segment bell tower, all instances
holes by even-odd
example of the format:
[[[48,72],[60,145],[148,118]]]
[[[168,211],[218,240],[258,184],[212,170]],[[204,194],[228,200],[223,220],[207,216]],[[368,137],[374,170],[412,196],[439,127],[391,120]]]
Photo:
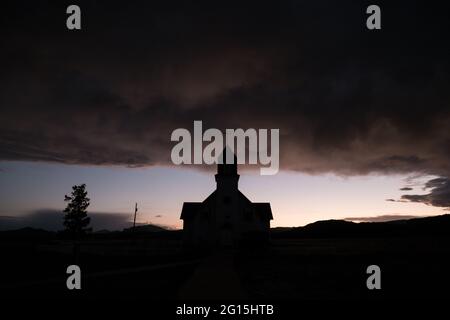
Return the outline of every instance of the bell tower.
[[[215,177],[217,187],[215,192],[216,196],[216,216],[218,243],[222,245],[231,245],[235,242],[236,238],[239,233],[239,194],[238,186],[239,176],[237,172],[237,158],[227,146],[220,156],[223,161],[219,161],[217,173]],[[233,160],[227,161],[227,156]]]
[[[226,190],[230,191],[234,189],[237,191],[238,187],[239,176],[237,172],[237,158],[227,146],[219,157],[223,161],[219,161],[218,166],[217,174],[215,175],[215,179],[217,186],[217,191],[224,191]],[[229,159],[233,155],[231,163],[227,163],[227,154]]]

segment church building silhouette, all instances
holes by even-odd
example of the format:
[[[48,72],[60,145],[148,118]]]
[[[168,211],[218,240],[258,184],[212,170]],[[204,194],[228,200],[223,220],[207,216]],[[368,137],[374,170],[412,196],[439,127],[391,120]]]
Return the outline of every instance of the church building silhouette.
[[[215,191],[210,194],[203,202],[184,202],[180,219],[183,219],[183,233],[184,245],[189,246],[205,246],[209,247],[224,246],[236,246],[244,244],[263,245],[269,242],[270,222],[273,218],[270,203],[253,203],[243,194],[238,189],[239,174],[237,172],[237,160],[235,155],[233,163],[227,163],[225,153],[230,151],[227,147],[221,155],[223,162],[218,164],[215,178],[217,186]]]

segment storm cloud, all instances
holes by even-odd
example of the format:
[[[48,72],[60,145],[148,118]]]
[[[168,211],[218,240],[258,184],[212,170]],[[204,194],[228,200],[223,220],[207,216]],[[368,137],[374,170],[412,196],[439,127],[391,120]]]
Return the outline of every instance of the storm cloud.
[[[343,1],[277,1],[180,2],[79,2],[82,12],[82,31],[68,31],[65,27],[65,5],[40,0],[27,5],[27,11],[12,3],[2,11],[0,74],[0,159],[56,162],[74,164],[140,166],[170,165],[171,131],[181,127],[191,129],[194,120],[202,120],[205,128],[280,128],[280,166],[282,170],[293,170],[316,174],[331,172],[344,175],[376,173],[419,173],[450,177],[450,75],[447,9],[437,4],[431,9],[415,2],[379,3],[382,9],[382,30],[370,31],[365,28],[367,2]],[[438,185],[426,196],[405,195],[403,199],[448,207],[447,201],[435,196],[443,185]]]
[[[400,198],[412,202],[417,202],[439,207],[443,207],[450,210],[450,179],[440,177],[442,178],[436,178],[429,181],[425,184],[424,189],[430,192],[422,195],[404,195]]]

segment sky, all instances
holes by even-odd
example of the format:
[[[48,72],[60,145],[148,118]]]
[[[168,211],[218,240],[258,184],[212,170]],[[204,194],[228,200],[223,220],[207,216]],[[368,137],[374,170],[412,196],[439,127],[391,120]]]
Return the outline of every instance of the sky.
[[[135,201],[139,203],[139,221],[180,228],[179,215],[183,201],[200,201],[214,190],[213,167],[175,167],[170,159],[172,131],[178,128],[192,129],[194,120],[202,120],[205,128],[251,128],[280,129],[280,172],[274,176],[260,176],[244,167],[239,188],[253,201],[271,202],[274,215],[273,226],[294,226],[331,218],[351,218],[356,221],[378,221],[397,217],[443,214],[450,208],[450,65],[449,23],[445,4],[427,5],[422,1],[379,2],[382,12],[382,30],[370,31],[365,26],[368,1],[197,1],[193,3],[178,1],[78,1],[82,14],[82,30],[70,31],[66,28],[66,8],[71,2],[35,1],[25,6],[5,2],[0,10],[0,111],[0,227],[7,228],[29,225],[57,228],[54,222],[64,205],[63,198],[75,184],[86,183],[91,200],[90,210],[97,228],[116,228],[129,222]]]
[[[174,229],[182,228],[182,222],[179,218],[183,201],[203,201],[215,188],[214,175],[210,172],[192,169],[167,167],[128,168],[120,166],[96,166],[19,162],[3,162],[0,182],[2,207],[0,213],[1,228],[10,229],[28,224],[39,228],[61,230],[62,210],[65,206],[64,195],[71,191],[71,185],[86,183],[91,203],[89,209],[94,229],[121,229],[130,226],[134,211],[134,204],[138,203],[139,208],[137,222],[157,224]],[[273,227],[301,226],[318,220],[333,219],[350,219],[354,221],[380,221],[443,214],[443,209],[419,203],[394,201],[388,200],[399,200],[405,192],[399,189],[407,186],[412,189],[408,193],[426,194],[422,189],[424,183],[434,177],[395,175],[369,175],[354,177],[337,176],[332,174],[320,175],[313,175],[296,172],[282,172],[274,176],[261,176],[255,171],[242,171],[239,185],[241,191],[253,202],[270,202],[274,216]]]

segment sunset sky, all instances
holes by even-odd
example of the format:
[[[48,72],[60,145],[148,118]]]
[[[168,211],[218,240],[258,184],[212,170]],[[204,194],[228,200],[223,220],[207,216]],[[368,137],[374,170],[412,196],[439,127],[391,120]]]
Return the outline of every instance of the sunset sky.
[[[0,229],[34,226],[56,230],[60,228],[64,197],[75,184],[86,183],[91,202],[90,210],[95,229],[125,227],[131,220],[135,201],[140,206],[138,221],[180,228],[179,214],[184,201],[203,201],[214,189],[214,168],[175,166],[170,162],[171,132],[178,128],[192,129],[194,120],[202,120],[206,128],[280,129],[280,172],[273,176],[260,176],[256,170],[241,169],[240,189],[251,201],[271,202],[274,219],[271,226],[298,226],[319,220],[351,218],[356,221],[377,221],[405,217],[444,214],[450,207],[450,76],[449,20],[445,10],[411,1],[379,4],[382,9],[382,30],[370,31],[365,27],[367,1],[197,1],[193,3],[173,1],[78,1],[82,11],[82,31],[68,31],[65,23],[67,2],[35,1],[25,6],[1,4],[0,50]]]
[[[59,229],[61,221],[57,219],[64,207],[64,194],[69,193],[73,184],[86,183],[91,201],[90,211],[107,216],[94,225],[97,229],[102,227],[117,228],[128,226],[133,216],[134,203],[138,201],[139,209],[138,222],[158,224],[179,229],[182,225],[179,216],[183,201],[202,201],[215,189],[214,176],[210,173],[190,169],[157,167],[153,168],[102,167],[21,162],[2,163],[1,196],[3,223],[3,228],[18,226],[29,222],[38,227]],[[240,181],[240,190],[253,201],[270,202],[274,213],[274,220],[271,226],[299,226],[322,219],[366,218],[370,221],[382,218],[395,219],[399,216],[423,216],[446,213],[442,208],[430,206],[420,203],[386,201],[390,199],[398,200],[404,193],[413,193],[426,194],[422,189],[423,183],[432,177],[418,177],[402,175],[375,175],[352,177],[340,177],[332,174],[320,175],[310,175],[294,172],[282,172],[274,176],[261,176],[256,172],[243,172]],[[408,192],[398,190],[407,185],[414,189]],[[99,218],[96,214],[93,218],[93,224]],[[111,214],[116,215],[116,219],[110,218]]]

